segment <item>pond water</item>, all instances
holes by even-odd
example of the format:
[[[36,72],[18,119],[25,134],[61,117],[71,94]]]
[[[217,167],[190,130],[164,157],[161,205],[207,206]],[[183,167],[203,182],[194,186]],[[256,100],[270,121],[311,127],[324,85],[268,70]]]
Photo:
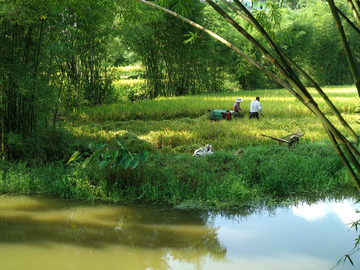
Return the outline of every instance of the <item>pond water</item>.
[[[95,270],[132,269],[136,270],[163,269],[240,269],[263,270],[332,269],[339,259],[353,248],[358,233],[349,227],[348,223],[360,218],[355,211],[355,196],[341,196],[321,199],[315,198],[304,198],[304,202],[295,206],[271,209],[243,209],[238,212],[215,214],[204,212],[176,210],[164,206],[144,205],[131,206],[93,202],[80,202],[50,198],[41,196],[0,196],[0,270],[82,269]],[[351,255],[355,268],[349,262],[339,265],[334,269],[360,269],[360,252]]]

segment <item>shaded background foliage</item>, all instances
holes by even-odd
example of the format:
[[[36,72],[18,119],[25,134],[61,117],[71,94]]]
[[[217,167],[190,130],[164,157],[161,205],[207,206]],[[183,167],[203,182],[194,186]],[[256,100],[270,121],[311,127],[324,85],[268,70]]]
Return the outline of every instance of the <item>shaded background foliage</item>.
[[[175,18],[169,15],[161,13],[155,13],[156,19],[147,21],[121,21],[120,26],[122,30],[123,43],[134,51],[139,57],[146,70],[146,79],[147,81],[145,93],[146,96],[152,98],[159,96],[174,96],[203,93],[218,92],[222,90],[222,81],[228,68],[226,60],[229,60],[230,53],[221,46],[199,31],[195,32],[191,26],[180,22]],[[191,16],[201,23],[205,20],[204,8],[203,4],[199,3],[193,6]],[[147,6],[142,8],[146,10]]]

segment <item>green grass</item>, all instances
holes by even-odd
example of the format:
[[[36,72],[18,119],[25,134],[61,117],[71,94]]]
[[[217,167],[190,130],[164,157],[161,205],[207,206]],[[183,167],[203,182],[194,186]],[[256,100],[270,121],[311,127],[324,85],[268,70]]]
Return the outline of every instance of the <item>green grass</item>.
[[[319,120],[309,112],[307,108],[284,90],[260,90],[254,91],[181,97],[161,98],[134,102],[124,101],[117,104],[82,109],[69,113],[68,121],[62,124],[64,135],[47,133],[47,141],[52,141],[50,136],[57,136],[69,145],[62,161],[33,166],[33,163],[8,164],[2,163],[0,178],[0,193],[26,193],[41,192],[62,197],[84,199],[97,199],[121,202],[143,202],[170,203],[181,208],[191,208],[224,209],[246,205],[253,205],[292,202],[295,194],[312,193],[322,193],[353,185],[348,173],[335,153]],[[92,141],[106,143],[109,148],[114,148],[116,138],[122,139],[129,151],[148,150],[149,160],[137,169],[107,168],[100,170],[95,162],[84,170],[80,167],[81,162],[68,165],[64,164],[73,151],[79,150],[84,158],[90,155],[87,145]],[[324,89],[354,130],[359,134],[357,93],[353,87],[329,87]],[[235,99],[241,96],[245,101],[240,105],[247,113],[250,101],[260,95],[265,118],[259,120],[250,120],[246,117],[229,121],[210,121],[208,110],[221,109],[231,110]],[[264,134],[274,137],[281,137],[297,131],[305,133],[299,144],[291,147],[279,146],[277,142],[260,135]],[[192,157],[193,151],[210,143],[215,154],[203,157]],[[339,129],[344,130],[318,95],[313,94],[320,107]],[[240,156],[235,156],[234,152],[241,147],[245,152]]]
[[[0,193],[45,193],[55,196],[91,200],[98,199],[119,202],[135,202],[170,203],[181,208],[188,208],[225,209],[247,205],[260,205],[266,203],[289,203],[296,199],[296,194],[324,192],[330,190],[336,190],[341,187],[352,186],[351,180],[338,157],[334,154],[330,145],[322,144],[300,144],[293,146],[290,150],[284,147],[272,146],[259,146],[247,148],[240,157],[226,151],[220,151],[204,157],[195,157],[185,154],[151,154],[147,162],[135,170],[124,170],[119,167],[99,170],[96,163],[84,170],[75,164],[70,166],[52,165],[48,164],[40,168],[34,167],[28,168],[24,165],[1,164],[0,185]]]

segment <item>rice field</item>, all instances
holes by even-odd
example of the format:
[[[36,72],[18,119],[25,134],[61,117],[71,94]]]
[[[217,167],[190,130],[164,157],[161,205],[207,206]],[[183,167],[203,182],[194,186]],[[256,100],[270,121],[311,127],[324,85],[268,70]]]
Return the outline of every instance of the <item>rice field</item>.
[[[82,108],[71,113],[70,120],[65,126],[80,138],[109,142],[114,138],[130,134],[142,143],[147,150],[156,149],[161,151],[182,152],[192,152],[199,147],[210,143],[214,149],[231,150],[253,146],[278,144],[274,140],[261,136],[262,134],[274,137],[282,137],[294,132],[299,131],[306,134],[300,139],[300,143],[328,141],[327,135],[320,121],[302,104],[285,89],[271,90],[241,91],[234,93],[210,94],[179,97],[160,98],[133,102],[127,101],[122,101],[116,104],[89,108]],[[343,86],[339,87],[327,87],[323,89],[356,133],[360,132],[359,116],[360,106],[356,89],[351,86]],[[240,104],[245,113],[245,117],[228,121],[209,121],[210,114],[208,110],[221,109],[231,111],[236,97],[241,97],[244,101]],[[265,117],[259,120],[251,120],[247,118],[249,110],[249,104],[257,96],[259,96]],[[334,124],[338,128],[346,133],[328,107],[314,89],[309,90],[321,109]]]

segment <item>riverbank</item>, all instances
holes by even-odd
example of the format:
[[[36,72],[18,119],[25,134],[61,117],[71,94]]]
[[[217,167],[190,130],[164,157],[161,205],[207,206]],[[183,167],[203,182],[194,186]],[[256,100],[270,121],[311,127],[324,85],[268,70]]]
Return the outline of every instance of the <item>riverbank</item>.
[[[82,170],[81,162],[67,165],[56,163],[28,167],[25,163],[1,163],[0,193],[43,193],[58,197],[86,200],[100,200],[127,203],[141,202],[162,203],[169,203],[179,208],[216,209],[226,209],[246,205],[253,205],[287,203],[285,198],[290,195],[305,193],[319,193],[327,191],[335,191],[343,187],[354,186],[341,162],[334,152],[330,145],[322,143],[312,143],[295,145],[291,148],[275,146],[257,146],[244,148],[243,154],[238,156],[226,151],[216,151],[211,155],[196,157],[188,154],[160,153],[156,154],[150,153],[148,160],[142,165],[132,170],[119,167],[105,167],[101,170],[96,162]]]

